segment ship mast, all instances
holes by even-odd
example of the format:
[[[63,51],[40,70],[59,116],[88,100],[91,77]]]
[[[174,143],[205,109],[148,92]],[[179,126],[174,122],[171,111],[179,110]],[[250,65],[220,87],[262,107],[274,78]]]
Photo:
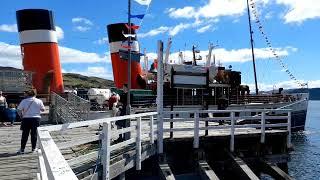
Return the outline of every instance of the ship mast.
[[[129,115],[131,111],[130,98],[131,82],[131,16],[131,0],[128,0],[128,28],[129,26],[128,32],[129,36],[128,41],[128,86],[127,101],[126,114]]]
[[[250,40],[252,55],[253,65],[254,73],[255,85],[256,95],[258,95],[258,89],[257,78],[256,71],[255,60],[254,51],[254,47],[253,43],[254,43],[252,34],[253,34],[251,23],[251,19],[249,5],[249,0],[247,0],[247,8],[248,16],[249,24],[250,36]]]

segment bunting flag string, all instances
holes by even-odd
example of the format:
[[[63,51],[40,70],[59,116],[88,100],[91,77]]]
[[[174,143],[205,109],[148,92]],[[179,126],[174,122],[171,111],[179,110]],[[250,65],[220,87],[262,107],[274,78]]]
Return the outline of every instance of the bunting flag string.
[[[272,47],[272,44],[270,40],[264,30],[263,25],[260,20],[259,16],[257,12],[258,12],[256,8],[257,8],[256,3],[255,4],[254,0],[250,0],[251,13],[254,15],[255,19],[255,21],[254,21],[257,25],[260,32],[263,38],[265,39],[266,43],[268,46],[273,55],[274,55],[279,63],[292,80],[294,80],[299,86],[303,87],[307,85],[307,83],[302,83],[299,81],[297,79],[291,72],[288,68],[288,67],[283,61],[277,53],[275,48]]]

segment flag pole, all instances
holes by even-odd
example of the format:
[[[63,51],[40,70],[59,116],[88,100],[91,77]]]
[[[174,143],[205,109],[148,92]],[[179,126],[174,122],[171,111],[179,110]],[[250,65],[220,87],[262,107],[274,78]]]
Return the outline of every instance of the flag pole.
[[[131,114],[130,94],[131,88],[131,36],[130,36],[129,36],[128,40],[128,85],[127,102],[126,113],[127,115]],[[131,0],[128,0],[128,22],[129,30],[128,28],[129,35],[130,35],[131,35],[131,6]]]

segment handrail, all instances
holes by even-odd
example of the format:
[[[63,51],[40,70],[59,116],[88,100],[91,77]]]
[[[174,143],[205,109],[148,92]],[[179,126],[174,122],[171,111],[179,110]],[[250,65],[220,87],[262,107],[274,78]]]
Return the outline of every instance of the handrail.
[[[157,144],[163,147],[164,132],[182,132],[189,131],[193,132],[193,148],[199,148],[200,142],[201,131],[213,131],[219,129],[230,130],[230,152],[235,151],[235,142],[236,130],[242,128],[259,128],[260,136],[260,142],[265,143],[266,128],[285,128],[288,133],[287,138],[287,147],[291,147],[291,109],[285,109],[277,110],[253,109],[251,110],[204,110],[182,111],[177,111],[163,112],[163,114],[182,114],[191,116],[185,120],[193,123],[191,127],[175,128],[165,128],[163,124],[165,118],[161,116],[156,118],[158,127],[154,125],[154,116],[158,116],[158,112],[152,112],[115,117],[57,125],[42,127],[38,128],[39,143],[41,151],[39,151],[39,171],[38,176],[42,179],[56,180],[69,179],[76,179],[77,177],[72,171],[69,164],[63,157],[59,149],[69,147],[80,145],[84,143],[89,143],[94,141],[101,140],[102,146],[99,152],[93,152],[92,157],[99,155],[103,169],[103,179],[112,179],[115,175],[109,170],[114,166],[111,163],[111,152],[120,149],[129,145],[133,145],[136,152],[135,161],[130,167],[135,166],[137,170],[141,170],[142,154],[142,142],[148,141],[151,144],[159,143]],[[104,125],[99,135],[95,135],[90,138],[82,139],[75,143],[68,144],[66,142],[59,145],[55,144],[50,134],[53,131],[63,131],[69,129],[101,124]],[[200,126],[201,123],[213,120],[217,122],[219,117],[209,118],[204,118],[202,114],[209,114],[212,113],[230,113],[225,117],[220,118],[226,120],[227,124],[222,126],[216,125]],[[128,120],[135,119],[136,123],[129,127],[118,130],[112,129],[111,123],[121,120]],[[112,139],[116,135],[130,132],[136,135],[120,143],[111,143]],[[242,125],[237,123],[237,119],[245,117],[253,117],[258,120],[259,124],[246,124]],[[271,124],[267,124],[266,120],[273,119],[277,117],[280,119],[287,119],[287,122],[283,122]],[[249,112],[261,113],[261,117],[248,116]],[[147,124],[141,122],[144,119],[149,118],[149,123],[148,128],[141,128]],[[181,117],[171,120],[175,123],[180,122]],[[267,111],[280,113],[274,116],[267,113]],[[70,163],[79,161],[76,158],[69,161]],[[240,114],[236,116],[236,112],[241,112],[245,114]],[[157,137],[154,133],[158,133]]]

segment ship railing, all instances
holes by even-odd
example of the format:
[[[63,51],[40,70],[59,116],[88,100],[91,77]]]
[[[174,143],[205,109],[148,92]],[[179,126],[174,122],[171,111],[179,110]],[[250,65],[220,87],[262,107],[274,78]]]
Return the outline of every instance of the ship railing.
[[[163,112],[163,120],[164,126],[163,131],[158,135],[163,137],[164,133],[170,133],[170,138],[174,138],[174,133],[183,132],[185,133],[189,131],[193,132],[194,139],[193,142],[193,148],[199,148],[199,136],[207,136],[220,130],[225,130],[227,129],[230,133],[230,151],[233,152],[235,145],[235,133],[237,129],[242,129],[247,128],[256,129],[258,134],[260,132],[260,142],[265,144],[265,136],[266,132],[270,129],[280,129],[288,131],[287,140],[287,147],[290,148],[291,146],[291,109],[276,109],[272,110],[268,109],[250,109],[246,110],[205,110],[183,111],[171,111]],[[190,125],[188,127],[178,127],[174,128],[174,123],[180,123],[183,122]]]
[[[277,94],[273,94],[271,95],[249,95],[237,96],[235,95],[230,97],[230,104],[239,104],[258,103],[265,103],[263,104],[270,103],[289,102],[293,102],[301,99],[298,97],[290,95]]]
[[[135,166],[137,170],[141,170],[141,162],[144,160],[142,154],[142,143],[147,142],[151,145],[155,145],[156,135],[157,131],[155,117],[158,112],[151,112],[149,113],[145,113],[123,116],[115,117],[71,123],[42,127],[38,128],[39,147],[38,156],[38,171],[37,175],[38,179],[45,180],[47,179],[52,180],[74,180],[78,178],[72,170],[71,166],[81,159],[100,156],[101,157],[99,163],[103,168],[103,179],[110,179],[116,177],[119,173],[123,173],[124,169],[111,172],[110,169],[114,168],[118,165],[111,162],[111,153],[117,150],[122,149],[130,145],[134,147],[135,155],[134,163],[127,164],[125,168],[131,168]],[[93,132],[92,136],[74,139],[70,141],[56,144],[51,133],[55,132],[66,132],[73,129],[83,127],[98,127],[102,124],[102,130],[97,134]],[[62,154],[60,150],[82,145],[100,140],[102,146],[96,151],[90,152],[87,154],[71,159],[67,161]],[[131,124],[130,127],[120,129],[112,128],[112,124],[122,120],[130,120]],[[127,140],[120,142],[113,141],[121,134],[125,134],[130,132],[131,136]],[[97,172],[91,175],[97,177]]]
[[[32,87],[32,74],[31,72],[23,71],[15,71],[5,70],[0,72],[0,90],[6,92],[22,92]]]
[[[84,110],[82,110],[87,108],[88,107],[84,104],[83,106],[79,106],[79,107],[75,104],[73,104],[64,98],[57,94],[53,92],[51,94],[51,109],[53,122],[56,122],[57,124],[61,122],[63,123],[67,123],[81,121],[86,120],[88,116],[88,111]]]
[[[88,118],[90,111],[90,101],[89,101],[78,96],[73,93],[68,93],[68,101],[71,105],[71,106],[76,113],[80,116],[81,116],[81,119],[88,119]]]

